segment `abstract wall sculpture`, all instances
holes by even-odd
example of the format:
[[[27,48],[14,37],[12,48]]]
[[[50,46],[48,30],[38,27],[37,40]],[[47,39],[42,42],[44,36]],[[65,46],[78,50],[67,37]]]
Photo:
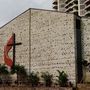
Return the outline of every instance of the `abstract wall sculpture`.
[[[9,66],[10,67],[12,67],[13,63],[13,61],[9,56],[8,54],[9,52],[12,48],[13,47],[9,44],[13,44],[13,36],[11,36],[11,37],[8,41],[6,45],[4,47],[4,58],[5,64]],[[9,45],[10,45],[10,46],[9,47]]]

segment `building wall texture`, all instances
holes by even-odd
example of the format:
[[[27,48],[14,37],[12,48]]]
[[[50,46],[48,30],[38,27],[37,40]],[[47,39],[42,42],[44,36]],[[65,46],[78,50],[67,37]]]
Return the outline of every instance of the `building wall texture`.
[[[0,41],[1,39],[0,44],[0,64],[1,62],[4,63],[3,57],[4,51],[4,47],[7,43],[7,42],[10,38],[12,35],[12,33],[15,33],[16,35],[16,42],[21,42],[22,44],[23,45],[16,46],[16,63],[20,63],[18,64],[23,65],[28,69],[29,69],[29,32],[28,34],[29,30],[29,11],[26,12],[16,18],[6,25],[0,29],[0,39],[1,37]],[[12,53],[12,49],[9,54],[10,57],[13,58]]]
[[[31,10],[28,10],[4,26],[0,29],[0,36],[1,40],[0,45],[0,62],[3,63],[4,63],[3,57],[4,47],[6,44],[9,38],[11,37],[13,31],[16,35],[16,42],[21,42],[22,44],[23,45],[16,46],[16,63],[18,63],[25,66],[25,67],[29,72],[29,70],[37,72],[45,72],[47,71],[51,73],[55,76],[57,76],[57,70],[64,71],[68,74],[68,76],[69,80],[73,82],[75,85],[76,81],[76,52],[75,47],[76,49],[75,30],[75,18],[74,14],[69,14],[51,11],[41,10],[33,9],[29,9]],[[84,34],[84,42],[87,47],[84,48],[84,52],[85,52],[84,56],[88,58],[90,58],[90,57],[86,56],[89,54],[87,54],[89,50],[89,38],[90,20],[82,19],[82,30]],[[12,49],[9,54],[12,59]],[[88,28],[87,26],[88,24]]]
[[[75,82],[75,48],[74,31],[74,16],[73,14],[69,14],[56,12],[47,11],[35,10],[31,10],[31,70],[34,71],[43,72],[48,71],[54,75],[55,77],[57,74],[57,70],[61,70],[60,71],[64,70],[68,75],[70,80],[74,82]]]
[[[81,23],[82,37],[83,51],[83,59],[89,62],[87,63],[90,63],[90,18],[82,18]],[[83,69],[83,71],[84,77],[86,82],[90,82],[90,66],[89,69]]]
[[[82,37],[83,44],[82,42],[83,46],[83,56],[84,60],[86,60],[90,62],[90,18],[82,18],[81,23]]]

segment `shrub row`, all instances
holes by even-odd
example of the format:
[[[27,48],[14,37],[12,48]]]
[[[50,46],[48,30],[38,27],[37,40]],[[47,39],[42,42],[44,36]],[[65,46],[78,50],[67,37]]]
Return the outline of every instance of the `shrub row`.
[[[24,67],[25,66],[16,65],[12,68],[10,72],[8,70],[6,66],[4,65],[0,65],[0,75],[7,75],[11,74],[9,75],[16,73],[18,77],[19,76],[20,77],[16,79],[18,79],[22,77],[23,76],[22,82],[23,81],[24,81],[26,77],[27,82],[30,83],[34,88],[34,86],[38,86],[38,84],[40,83],[40,79],[41,77],[46,87],[50,87],[53,83],[53,75],[48,72],[42,72],[41,76],[39,76],[39,73],[37,73],[31,72],[28,76]],[[57,69],[58,74],[59,75],[55,77],[57,77],[56,81],[56,85],[57,84],[60,86],[65,87],[69,85],[70,87],[71,85],[71,83],[68,83],[68,78],[67,74],[63,71],[61,72],[58,70]],[[1,80],[3,78],[0,78],[0,82]]]

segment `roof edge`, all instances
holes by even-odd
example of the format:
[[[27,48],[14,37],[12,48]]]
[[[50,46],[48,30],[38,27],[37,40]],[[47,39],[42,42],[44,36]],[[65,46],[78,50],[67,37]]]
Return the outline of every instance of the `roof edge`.
[[[20,14],[18,15],[14,18],[9,21],[5,24],[0,27],[0,30],[2,28],[17,18],[29,10],[33,9],[31,10],[37,10],[48,11],[60,13],[72,14],[78,17],[81,17],[79,16],[78,16],[72,13],[63,12],[59,11],[50,10],[44,9],[32,8],[28,8],[28,9],[24,11]]]
[[[0,27],[0,29],[1,29],[8,24],[20,16],[29,10],[30,10],[30,8],[28,9],[23,12],[12,19],[5,24]]]

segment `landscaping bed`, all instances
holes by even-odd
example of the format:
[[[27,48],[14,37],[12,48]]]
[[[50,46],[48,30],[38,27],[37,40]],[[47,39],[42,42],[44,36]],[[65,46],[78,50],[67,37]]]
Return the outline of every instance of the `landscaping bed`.
[[[77,90],[90,90],[90,84],[78,84],[77,86]]]
[[[0,86],[0,90],[74,90],[70,87],[35,87],[23,86]]]

